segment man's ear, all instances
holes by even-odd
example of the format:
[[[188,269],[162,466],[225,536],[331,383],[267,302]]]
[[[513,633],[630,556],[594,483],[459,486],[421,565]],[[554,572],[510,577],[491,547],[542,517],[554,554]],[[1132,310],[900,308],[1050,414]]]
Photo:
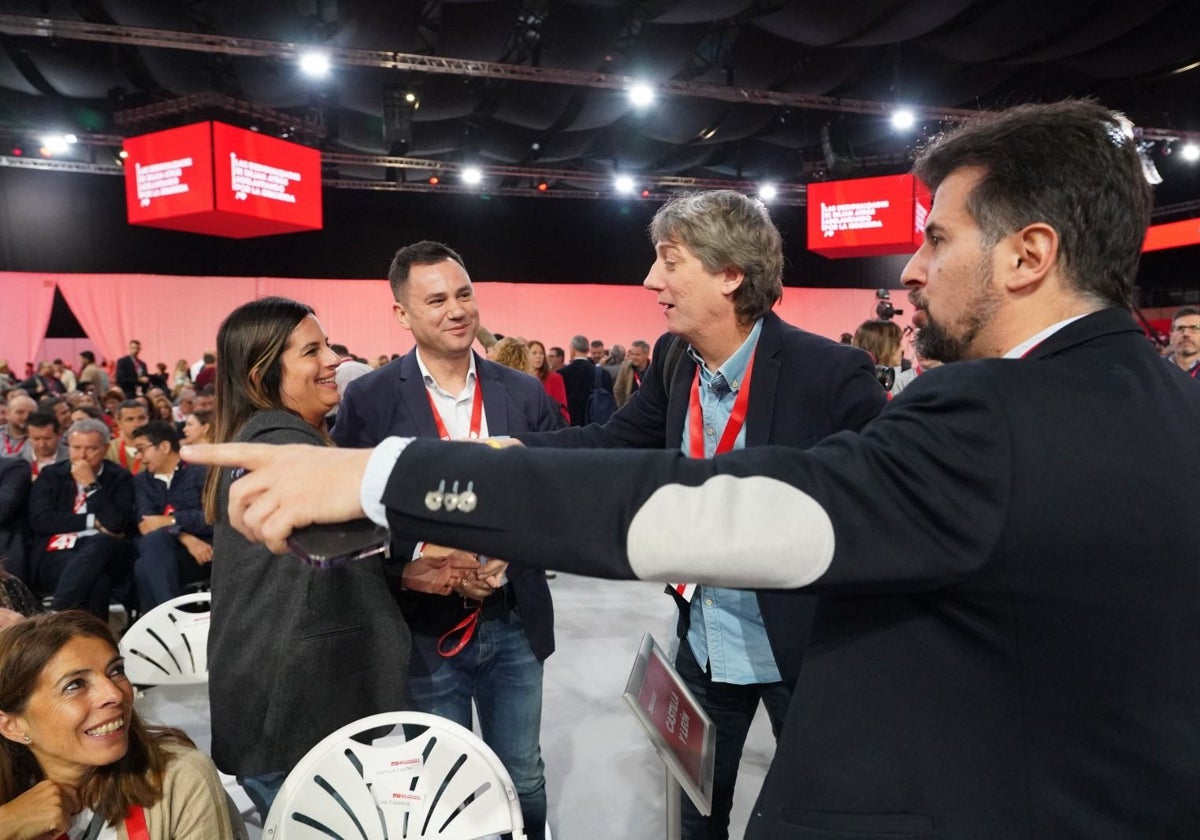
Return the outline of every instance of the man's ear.
[[[1057,267],[1060,240],[1057,232],[1051,225],[1041,222],[1035,222],[1012,234],[1004,240],[1006,253],[1002,257],[1001,267],[1004,271],[1005,285],[1010,291],[1026,290],[1042,283]]]
[[[721,284],[721,288],[722,294],[729,296],[735,293],[745,279],[745,274],[741,269],[730,266],[724,269]]]
[[[408,314],[403,304],[398,301],[393,301],[393,309],[394,315],[399,325],[407,330],[411,330],[408,320]]]

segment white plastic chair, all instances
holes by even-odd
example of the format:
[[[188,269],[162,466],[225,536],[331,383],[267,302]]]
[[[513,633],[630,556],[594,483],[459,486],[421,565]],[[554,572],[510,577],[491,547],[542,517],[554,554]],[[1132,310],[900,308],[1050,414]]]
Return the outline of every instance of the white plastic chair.
[[[472,732],[447,719],[419,712],[391,712],[366,717],[340,728],[313,747],[290,772],[263,827],[263,840],[327,840],[331,837],[370,840],[407,840],[411,838],[441,838],[445,840],[471,840],[511,832],[515,840],[526,838],[519,801],[510,777],[493,751]]]
[[[208,591],[182,595],[160,604],[137,620],[122,637],[120,644],[128,679],[135,685],[176,685],[204,683],[208,682],[207,641],[209,632],[211,596]],[[186,611],[179,608],[188,605],[204,606],[200,611]]]

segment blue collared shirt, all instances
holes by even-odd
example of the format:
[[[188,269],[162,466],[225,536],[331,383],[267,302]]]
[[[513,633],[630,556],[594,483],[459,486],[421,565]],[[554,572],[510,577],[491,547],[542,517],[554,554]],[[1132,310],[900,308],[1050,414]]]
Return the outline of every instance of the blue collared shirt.
[[[781,678],[770,645],[754,591],[702,586],[697,589],[690,606],[690,626],[687,639],[698,664],[709,664],[713,681],[734,684],[777,683]],[[760,318],[740,347],[715,373],[708,371],[700,357],[689,347],[689,352],[696,361],[700,372],[700,405],[704,426],[704,456],[712,458],[729,419],[762,330]],[[681,441],[682,452],[690,455],[690,412]],[[744,424],[733,444],[734,449],[744,448],[746,428]]]

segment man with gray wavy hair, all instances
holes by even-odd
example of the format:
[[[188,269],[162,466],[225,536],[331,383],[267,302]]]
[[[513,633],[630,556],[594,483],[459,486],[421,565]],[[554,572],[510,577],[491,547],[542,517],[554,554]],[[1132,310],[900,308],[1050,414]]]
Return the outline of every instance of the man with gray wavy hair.
[[[698,458],[768,443],[803,447],[841,430],[857,430],[876,415],[886,401],[866,354],[787,324],[771,311],[782,294],[782,238],[763,203],[729,189],[676,196],[659,210],[648,229],[656,254],[643,285],[656,296],[665,316],[667,332],[657,342],[649,368],[639,371],[637,399],[627,399],[608,424],[515,436],[528,446],[574,448],[664,448]],[[711,815],[703,817],[688,798],[681,803],[682,839],[727,838],[734,791],[746,736],[761,703],[777,737],[782,729],[807,642],[815,599],[799,593],[693,585],[683,580],[667,589],[679,608],[677,669],[716,725],[716,751]]]

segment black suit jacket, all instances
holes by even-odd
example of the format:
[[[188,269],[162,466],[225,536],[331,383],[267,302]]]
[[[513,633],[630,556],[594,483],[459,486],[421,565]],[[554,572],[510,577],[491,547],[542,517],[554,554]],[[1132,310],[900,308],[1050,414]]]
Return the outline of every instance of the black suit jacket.
[[[849,836],[995,840],[1058,838],[1177,838],[1198,836],[1200,813],[1200,593],[1192,483],[1168,479],[1200,461],[1200,391],[1186,374],[1163,364],[1125,310],[1095,312],[1062,328],[1022,359],[994,359],[948,364],[919,377],[859,434],[839,433],[806,451],[782,447],[749,448],[707,461],[654,452],[502,450],[414,441],[396,463],[384,498],[394,530],[511,558],[594,575],[799,586],[824,595],[780,743],[745,836],[754,840],[791,840]],[[427,511],[422,497],[438,480],[472,481],[480,502],[472,513]],[[564,497],[588,513],[551,541],[535,538],[543,504]]]
[[[131,474],[113,462],[105,461],[97,479],[100,489],[87,497],[87,513],[73,513],[76,494],[76,484],[71,474],[71,461],[63,461],[44,467],[31,491],[29,504],[31,528],[39,543],[44,543],[43,537],[86,530],[88,514],[95,514],[97,521],[113,534],[124,536],[129,530],[133,521],[134,493]]]
[[[26,583],[30,583],[27,553],[28,531],[27,505],[31,487],[31,469],[29,463],[20,457],[0,457],[0,557],[7,571]]]
[[[147,375],[148,370],[145,362],[132,356],[127,355],[119,358],[116,365],[115,376],[118,385],[125,394],[126,399],[131,399],[136,396],[141,385],[139,377]]]
[[[425,386],[414,351],[356,380],[347,387],[332,435],[340,447],[370,447],[391,435],[438,437]],[[511,435],[515,432],[556,429],[562,425],[560,412],[536,378],[475,356],[479,387],[483,389],[484,408],[489,436]],[[437,638],[455,626],[462,616],[461,599],[398,590],[396,595],[414,638],[413,672],[430,674],[445,661],[436,651]],[[542,661],[554,651],[553,606],[543,571],[513,564],[506,572],[520,611],[533,654]],[[412,555],[417,538],[393,544],[393,559],[405,563]],[[511,492],[520,496],[524,491],[515,484]]]
[[[798,329],[770,312],[764,319],[755,358],[746,422],[746,446],[783,445],[806,448],[836,431],[861,429],[884,406],[887,396],[875,378],[872,363],[865,352]],[[665,333],[656,343],[650,365],[637,392],[607,424],[561,430],[557,432],[516,436],[529,446],[680,449],[697,364],[681,347],[671,353],[674,337]],[[785,682],[793,684],[799,674],[816,601],[809,594],[776,590],[758,590],[757,597],[776,663]],[[691,611],[681,602],[679,636],[686,634]],[[668,384],[665,365],[673,365]]]
[[[563,377],[567,397],[568,409],[571,419],[571,426],[580,427],[587,425],[586,414],[587,401],[595,385],[595,375],[596,367],[588,358],[576,358],[556,371]],[[613,386],[612,379],[608,372],[601,369],[600,379],[602,384],[610,390]]]

